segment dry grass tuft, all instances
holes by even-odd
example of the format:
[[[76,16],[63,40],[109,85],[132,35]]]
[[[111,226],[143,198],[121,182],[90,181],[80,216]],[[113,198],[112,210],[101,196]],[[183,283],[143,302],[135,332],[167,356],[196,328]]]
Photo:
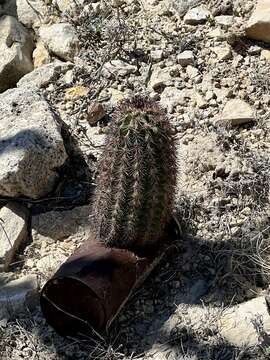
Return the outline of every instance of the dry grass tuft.
[[[270,279],[270,226],[267,226],[256,234],[255,236],[251,236],[251,234],[247,234],[239,238],[234,238],[230,243],[228,248],[222,249],[217,252],[217,258],[220,256],[226,256],[228,260],[228,274],[232,276],[235,281],[241,285],[246,284],[247,289],[251,284],[254,286],[268,286]]]

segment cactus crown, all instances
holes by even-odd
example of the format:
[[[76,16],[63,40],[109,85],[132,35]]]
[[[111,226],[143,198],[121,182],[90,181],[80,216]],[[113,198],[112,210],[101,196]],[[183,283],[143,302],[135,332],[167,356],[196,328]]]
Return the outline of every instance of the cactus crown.
[[[94,212],[94,228],[97,236],[100,240],[108,245],[125,248],[142,247],[152,244],[160,239],[171,214],[176,180],[176,157],[175,144],[172,133],[172,129],[164,112],[155,101],[142,96],[136,96],[131,99],[122,101],[116,111],[107,136],[100,164],[98,183],[93,206]]]

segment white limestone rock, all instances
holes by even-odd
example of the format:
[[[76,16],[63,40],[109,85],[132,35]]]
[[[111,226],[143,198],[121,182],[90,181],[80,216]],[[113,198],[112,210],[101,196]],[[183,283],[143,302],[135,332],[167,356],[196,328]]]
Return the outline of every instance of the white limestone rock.
[[[16,85],[17,81],[24,75],[32,71],[33,70],[32,55],[34,46],[32,37],[26,28],[24,28],[13,16],[4,16],[0,18],[0,54],[1,52],[0,61],[0,93]]]
[[[40,37],[42,41],[46,44],[48,48],[51,53],[57,56],[61,59],[68,61],[72,61],[79,51],[79,39],[75,29],[71,24],[67,23],[58,23],[48,26],[42,26],[39,31]]]
[[[23,87],[9,90],[0,95],[0,195],[13,197],[20,196],[26,196],[32,198],[38,198],[47,194],[53,187],[58,176],[57,170],[65,161],[67,157],[62,137],[61,138],[60,127],[54,113],[45,99],[34,90]]]
[[[29,213],[27,209],[23,206],[13,203],[9,203],[0,209],[0,267],[4,266],[3,267],[4,271],[8,271],[10,264],[14,261],[18,248],[26,241],[28,237],[27,224]]]

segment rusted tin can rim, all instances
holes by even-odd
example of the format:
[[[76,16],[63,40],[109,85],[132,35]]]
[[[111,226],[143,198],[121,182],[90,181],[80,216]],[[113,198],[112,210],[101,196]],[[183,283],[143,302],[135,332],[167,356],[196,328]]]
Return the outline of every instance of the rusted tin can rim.
[[[72,277],[56,277],[48,281],[42,289],[40,301],[42,311],[50,325],[55,328],[55,330],[64,335],[72,335],[74,329],[74,333],[80,333],[84,334],[92,332],[94,328],[100,328],[104,326],[105,318],[105,310],[97,295],[92,290],[89,286],[82,281]],[[67,289],[70,289],[70,293],[66,295]],[[84,319],[91,319],[91,323],[87,320]],[[63,294],[65,295],[66,299],[63,299]]]

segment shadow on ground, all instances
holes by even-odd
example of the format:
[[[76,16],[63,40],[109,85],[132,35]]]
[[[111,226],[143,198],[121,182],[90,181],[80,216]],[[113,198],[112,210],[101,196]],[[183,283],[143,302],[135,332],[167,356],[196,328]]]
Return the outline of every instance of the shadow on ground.
[[[235,302],[244,301],[249,298],[251,284],[242,281],[236,281],[228,271],[228,256],[218,256],[220,246],[203,240],[185,236],[166,257],[145,282],[143,286],[134,294],[120,316],[111,327],[109,334],[93,338],[92,334],[87,337],[77,339],[63,338],[57,335],[45,322],[40,311],[32,315],[34,319],[21,322],[21,326],[26,332],[35,333],[39,342],[37,349],[45,349],[50,355],[45,359],[109,359],[133,359],[131,358],[182,360],[206,359],[210,360],[263,359],[257,349],[238,349],[225,342],[219,334],[217,327],[217,321],[224,307]],[[226,251],[230,244],[226,243]]]

